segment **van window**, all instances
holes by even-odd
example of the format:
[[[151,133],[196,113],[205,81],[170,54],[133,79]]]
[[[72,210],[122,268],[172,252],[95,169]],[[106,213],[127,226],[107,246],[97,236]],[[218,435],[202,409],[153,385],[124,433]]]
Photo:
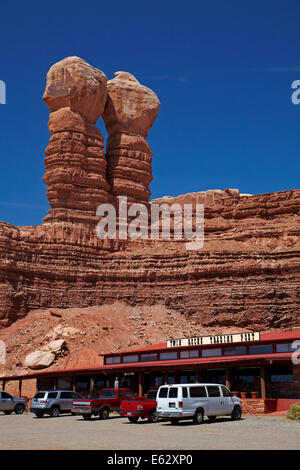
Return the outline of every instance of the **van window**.
[[[188,387],[183,387],[182,390],[182,396],[183,398],[187,398],[188,397],[187,388]]]
[[[220,395],[220,391],[218,386],[207,386],[208,394],[209,397],[219,397]]]
[[[49,392],[47,398],[50,399],[56,399],[57,397],[57,392]]]
[[[194,387],[190,387],[190,396],[191,398],[202,397],[206,397],[206,391],[204,386],[199,386]]]
[[[177,398],[178,394],[178,388],[171,387],[169,390],[169,398]]]
[[[228,397],[231,396],[231,392],[227,389],[228,388],[224,386],[220,387],[222,388],[222,392],[224,397]]]
[[[159,394],[159,398],[167,398],[168,392],[168,388],[166,387],[164,387],[160,389]]]

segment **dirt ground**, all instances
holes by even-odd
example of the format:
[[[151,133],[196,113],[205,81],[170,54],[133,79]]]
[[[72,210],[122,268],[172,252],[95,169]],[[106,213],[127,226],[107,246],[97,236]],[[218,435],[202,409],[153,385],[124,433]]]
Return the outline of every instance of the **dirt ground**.
[[[184,421],[175,426],[165,421],[152,424],[142,420],[136,424],[129,423],[127,419],[114,415],[106,421],[95,418],[87,422],[78,416],[62,415],[57,418],[45,417],[39,419],[30,413],[7,416],[0,413],[0,449],[4,450],[23,449],[78,449],[137,450],[149,449],[172,450],[210,450],[214,449],[223,450],[254,450],[263,449],[270,450],[293,449],[300,449],[300,422],[289,421],[283,416],[246,416],[240,421],[232,421],[228,418],[220,418],[213,422],[209,422],[206,418],[202,425],[194,425],[189,421]]]

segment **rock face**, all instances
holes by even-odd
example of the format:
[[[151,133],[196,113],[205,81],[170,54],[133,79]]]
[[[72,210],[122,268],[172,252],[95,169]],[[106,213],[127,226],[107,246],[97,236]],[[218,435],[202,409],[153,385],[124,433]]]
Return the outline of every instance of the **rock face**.
[[[51,138],[46,150],[44,182],[48,185],[47,195],[51,208],[44,220],[48,222],[58,221],[95,223],[95,216],[97,205],[108,201],[109,186],[106,180],[106,161],[103,148],[103,137],[94,124],[103,112],[107,97],[106,83],[107,79],[103,72],[96,69],[77,57],[69,57],[52,66],[47,75],[47,81],[44,100],[50,110],[49,127]]]
[[[108,163],[107,174],[112,196],[115,198],[120,195],[127,196],[129,202],[147,203],[150,196],[149,185],[152,180],[152,154],[146,139],[147,135],[157,116],[160,104],[155,92],[140,84],[134,76],[126,72],[115,72],[115,78],[107,82],[108,96],[103,118],[109,135],[106,154]]]

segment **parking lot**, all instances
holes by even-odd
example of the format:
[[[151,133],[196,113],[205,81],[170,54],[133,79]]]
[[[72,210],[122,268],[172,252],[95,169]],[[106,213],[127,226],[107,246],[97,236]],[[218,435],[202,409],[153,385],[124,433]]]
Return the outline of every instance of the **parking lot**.
[[[189,421],[182,422],[176,426],[164,421],[153,424],[141,421],[136,424],[129,423],[127,419],[114,415],[108,420],[93,419],[88,422],[77,416],[63,415],[56,418],[46,417],[39,419],[29,412],[22,415],[8,415],[0,414],[0,449],[56,449],[60,450],[79,449],[135,450],[152,449],[170,450],[217,449],[231,450],[282,449],[300,449],[300,422],[289,421],[284,416],[246,416],[240,421],[232,421],[227,418],[220,418],[213,422],[206,421],[201,425],[194,425]]]

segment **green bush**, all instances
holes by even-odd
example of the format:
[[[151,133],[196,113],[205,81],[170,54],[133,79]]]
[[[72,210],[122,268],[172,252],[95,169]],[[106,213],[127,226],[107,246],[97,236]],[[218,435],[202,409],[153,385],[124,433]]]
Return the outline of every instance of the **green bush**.
[[[289,410],[288,411],[286,416],[290,419],[295,420],[300,420],[300,401],[299,403],[295,403],[291,405]]]

